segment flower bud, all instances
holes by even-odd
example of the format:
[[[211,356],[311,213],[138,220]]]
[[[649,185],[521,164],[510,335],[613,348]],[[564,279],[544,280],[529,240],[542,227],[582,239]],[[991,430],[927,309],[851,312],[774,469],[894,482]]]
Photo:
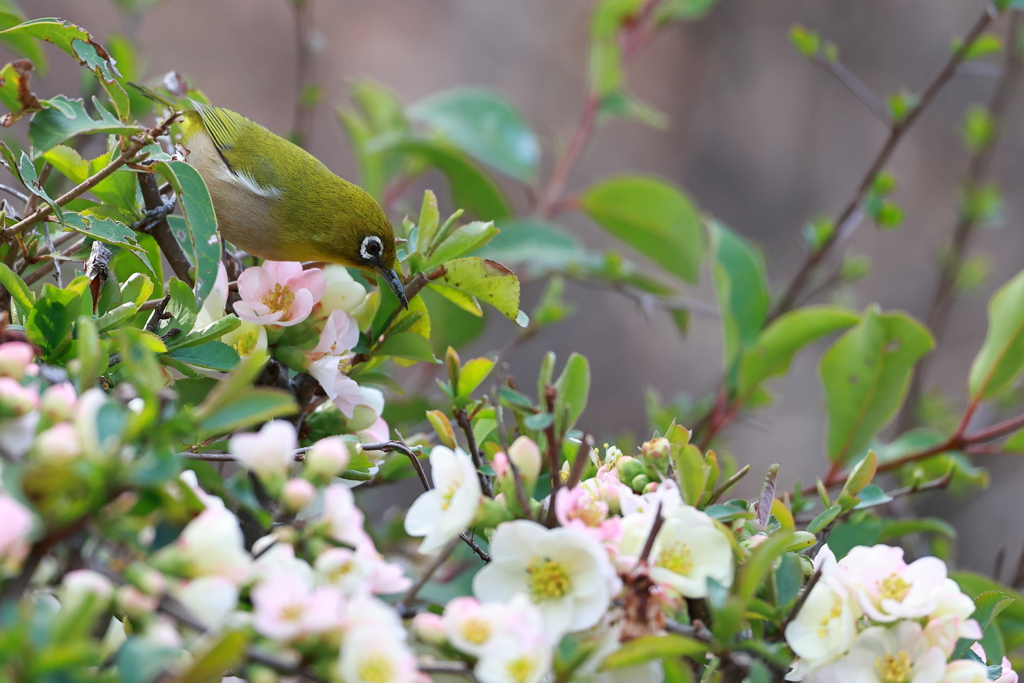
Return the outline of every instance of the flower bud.
[[[0,419],[12,417],[19,417],[28,413],[39,406],[39,396],[34,388],[22,386],[20,382],[10,377],[0,377]]]
[[[58,599],[61,604],[61,610],[75,610],[82,606],[87,599],[94,599],[93,609],[97,611],[105,610],[114,594],[114,587],[111,581],[104,576],[92,570],[84,569],[79,569],[67,573],[64,577],[58,592]]]
[[[366,405],[356,405],[353,409],[353,416],[345,421],[346,427],[353,432],[358,432],[370,428],[376,422],[378,415],[372,408]]]
[[[82,447],[76,430],[70,423],[61,422],[44,431],[37,436],[35,444],[35,452],[41,459],[70,460],[82,455]]]
[[[422,642],[434,645],[444,645],[447,639],[445,635],[443,623],[441,616],[428,612],[422,612],[415,615],[411,623],[411,629],[414,635]]]
[[[25,342],[14,341],[0,344],[0,376],[10,377],[19,382],[23,379],[34,358],[34,351],[32,346]]]
[[[618,459],[615,466],[619,475],[619,479],[624,482],[631,482],[637,477],[643,474],[643,465],[635,458],[631,456],[623,456]]]
[[[346,469],[353,455],[358,454],[361,449],[359,444],[345,440],[339,437],[328,437],[317,442],[305,453],[305,468],[308,475],[320,479],[329,479],[338,475]]]
[[[40,403],[40,408],[45,418],[51,423],[57,423],[67,420],[73,415],[77,402],[77,395],[72,384],[65,382],[50,386],[44,391]]]
[[[314,485],[305,479],[293,478],[288,481],[284,486],[281,496],[281,500],[287,509],[292,512],[297,512],[307,506],[314,498],[316,494],[316,489]]]
[[[632,479],[631,486],[632,489],[637,492],[642,492],[646,486],[652,483],[649,477],[645,474],[641,474]]]
[[[0,562],[12,561],[19,562],[23,558],[29,547],[28,541],[33,525],[33,520],[30,511],[13,498],[0,492],[0,520],[4,520],[0,527]]]
[[[156,596],[161,596],[167,591],[167,581],[165,576],[160,572],[152,568],[141,562],[137,562],[128,567],[125,573],[125,578],[146,594]]]
[[[228,449],[231,455],[244,467],[252,471],[265,482],[283,478],[294,460],[293,453],[298,446],[296,429],[291,423],[281,420],[274,420],[265,424],[258,433],[235,434],[229,442]]]
[[[516,466],[520,475],[527,483],[531,484],[537,480],[541,467],[541,454],[538,446],[531,438],[524,436],[519,436],[510,446],[508,450],[508,457]]]
[[[340,265],[328,265],[322,269],[326,280],[326,290],[320,301],[322,315],[327,315],[336,310],[343,310],[350,313],[360,306],[366,298],[366,290],[362,285],[354,281],[347,269]]]
[[[652,493],[658,490],[659,486],[659,482],[651,481],[644,487],[642,493],[646,494],[648,493]]]
[[[644,443],[641,448],[642,457],[652,462],[663,462],[667,460],[670,452],[670,443],[668,439],[664,437],[656,437]]]
[[[137,588],[131,585],[125,585],[118,588],[115,595],[115,603],[120,610],[133,619],[143,619],[150,616],[156,611],[159,600],[157,597],[145,594]]]

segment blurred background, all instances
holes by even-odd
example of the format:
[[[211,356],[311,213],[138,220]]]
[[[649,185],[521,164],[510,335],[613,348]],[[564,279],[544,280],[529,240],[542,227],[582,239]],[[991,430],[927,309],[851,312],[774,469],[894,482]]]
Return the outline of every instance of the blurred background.
[[[985,7],[981,1],[926,0],[834,2],[815,0],[721,0],[703,20],[672,25],[627,63],[629,90],[669,115],[664,131],[622,120],[600,126],[569,178],[570,194],[605,176],[625,171],[658,174],[685,188],[699,206],[763,248],[775,290],[787,284],[806,253],[801,227],[817,214],[833,215],[846,203],[884,140],[887,128],[834,79],[796,52],[786,36],[792,24],[803,24],[837,43],[843,63],[880,97],[921,88],[949,56],[951,40],[965,33]],[[305,146],[340,175],[358,181],[357,168],[336,112],[352,79],[373,79],[393,90],[407,104],[454,86],[481,85],[500,90],[516,104],[542,140],[542,181],[576,129],[586,93],[588,23],[594,0],[309,0],[310,77],[324,92],[309,121]],[[217,104],[240,112],[283,135],[294,128],[299,54],[294,7],[289,0],[165,0],[138,14],[121,12],[113,0],[21,0],[28,18],[57,16],[87,28],[103,43],[113,32],[128,36],[139,46],[143,79],[151,82],[176,69]],[[621,294],[569,284],[565,297],[576,304],[575,315],[523,345],[511,359],[511,373],[532,387],[541,356],[550,348],[563,359],[576,350],[590,358],[593,376],[589,405],[579,425],[609,440],[624,436],[638,442],[650,436],[644,396],[652,387],[668,402],[682,392],[696,398],[714,389],[721,373],[721,333],[715,317],[695,316],[684,338],[662,311],[646,311]],[[994,69],[974,68],[956,76],[905,139],[889,166],[900,183],[893,198],[906,212],[903,227],[887,233],[865,222],[849,242],[848,250],[870,257],[873,275],[831,296],[857,309],[873,302],[923,318],[937,282],[939,253],[951,236],[958,210],[958,182],[967,169],[960,124],[970,103],[988,101],[996,81]],[[969,365],[985,334],[985,304],[993,290],[1023,267],[1024,98],[1013,99],[993,169],[1004,193],[1002,229],[980,229],[973,253],[985,255],[991,274],[975,291],[958,299],[924,384],[947,394],[957,415],[963,407]],[[786,488],[824,473],[825,404],[816,371],[821,345],[798,356],[791,375],[774,383],[775,403],[731,424],[717,447],[761,473],[770,462],[782,462],[780,482]],[[916,501],[920,511],[945,517],[958,528],[958,564],[988,573],[1001,547],[1015,559],[1024,541],[1020,496],[1024,470],[1011,456],[992,456],[980,464],[992,469],[989,489],[957,497],[945,491]],[[79,92],[80,70],[65,54],[50,50],[51,72],[33,84],[39,97]],[[613,241],[585,218],[570,211],[557,220],[589,248],[609,248]],[[487,331],[463,355],[494,352],[515,333],[511,324],[492,316]],[[417,211],[423,187],[443,188],[444,177],[428,175],[407,192],[390,218]],[[709,271],[687,297],[714,304]],[[521,212],[528,202],[520,186],[509,186],[509,197]],[[523,309],[529,311],[542,286],[525,287]],[[752,494],[761,477],[751,475],[739,493]],[[1004,20],[992,32],[1005,34]]]

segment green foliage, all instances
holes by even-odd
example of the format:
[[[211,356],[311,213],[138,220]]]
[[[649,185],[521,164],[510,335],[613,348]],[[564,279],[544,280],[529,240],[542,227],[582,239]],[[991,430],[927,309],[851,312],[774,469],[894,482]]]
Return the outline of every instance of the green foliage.
[[[972,402],[988,400],[998,395],[1009,386],[1024,368],[1024,273],[1023,271],[998,290],[989,302],[989,327],[984,343],[971,367],[968,383],[968,389]]]

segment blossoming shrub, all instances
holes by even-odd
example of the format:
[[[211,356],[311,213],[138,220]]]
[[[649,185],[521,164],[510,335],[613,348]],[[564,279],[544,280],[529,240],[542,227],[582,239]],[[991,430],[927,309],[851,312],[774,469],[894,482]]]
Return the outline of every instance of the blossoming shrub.
[[[518,344],[569,314],[556,276],[529,315],[520,310],[519,277],[495,258],[529,275],[562,274],[612,285],[648,301],[675,291],[611,253],[592,255],[541,219],[511,221],[509,200],[482,164],[525,183],[537,174],[534,136],[511,105],[491,94],[459,91],[410,110],[430,128],[422,137],[393,96],[366,83],[355,86],[356,109],[342,115],[370,190],[380,197],[386,181],[400,188],[429,164],[446,173],[455,198],[481,220],[441,219],[436,195],[426,191],[418,214],[395,225],[408,308],[362,273],[334,265],[262,262],[222,247],[209,193],[179,144],[173,111],[145,126],[113,57],[82,28],[53,19],[24,22],[7,2],[0,39],[39,61],[38,40],[50,41],[94,75],[103,98],[39,100],[30,89],[31,63],[19,59],[0,70],[0,99],[10,110],[3,126],[27,116],[29,146],[18,154],[0,142],[0,157],[29,198],[22,214],[4,203],[0,225],[0,681],[198,682],[219,680],[396,683],[461,678],[489,683],[588,681],[966,683],[1017,681],[1012,666],[1024,645],[1024,604],[1016,591],[982,575],[948,571],[950,529],[941,520],[892,517],[894,498],[985,482],[971,455],[1019,447],[1022,415],[978,429],[972,420],[983,402],[999,409],[1024,367],[1024,273],[1003,286],[991,300],[989,329],[968,379],[967,408],[954,431],[912,430],[887,443],[877,437],[903,403],[916,362],[935,345],[930,331],[905,313],[794,304],[785,294],[771,315],[763,261],[751,244],[713,219],[703,220],[684,194],[660,180],[631,175],[600,181],[573,202],[562,197],[558,174],[535,208],[545,219],[572,205],[682,282],[695,282],[703,257],[714,269],[725,348],[722,385],[711,400],[689,410],[651,401],[652,436],[638,447],[596,446],[587,417],[590,363],[573,353],[558,373],[554,353],[543,358],[534,391],[508,373],[505,358]],[[803,347],[834,335],[819,364],[828,407],[827,474],[813,486],[779,490],[779,465],[769,467],[756,500],[737,499],[734,486],[751,471],[714,450],[716,435],[739,411],[765,403],[767,380],[783,374]],[[611,115],[651,119],[653,113],[624,92],[618,62],[670,21],[698,17],[711,3],[605,0],[594,9],[590,125]],[[521,327],[502,353],[463,360],[454,347],[470,339],[483,304]],[[892,222],[891,179],[875,171],[857,201],[879,223]],[[403,479],[423,488],[407,511],[367,514]],[[438,395],[402,398],[414,367],[443,373]],[[814,58],[837,57],[814,33],[795,31],[797,47]],[[80,263],[70,281],[41,282],[57,259]],[[78,138],[107,140],[107,152],[86,161]],[[170,95],[203,98],[173,75],[165,81]],[[953,51],[951,75],[972,50],[977,33]],[[466,133],[498,124],[509,137]],[[685,328],[686,306],[665,304]],[[75,184],[58,195],[51,174]],[[826,228],[813,249],[833,243]]]

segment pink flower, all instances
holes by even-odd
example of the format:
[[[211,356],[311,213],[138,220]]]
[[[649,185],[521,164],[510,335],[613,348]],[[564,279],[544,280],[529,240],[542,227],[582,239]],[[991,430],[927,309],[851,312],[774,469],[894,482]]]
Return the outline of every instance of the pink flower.
[[[0,527],[0,560],[18,563],[25,555],[29,548],[28,538],[33,526],[32,516],[28,509],[8,495],[0,493],[0,520],[4,520]]]
[[[345,362],[342,357],[334,356],[326,356],[311,363],[308,369],[309,374],[319,382],[327,395],[347,418],[352,418],[356,407],[364,402],[363,392],[356,382],[343,373],[340,366]]]
[[[238,287],[241,300],[234,305],[235,312],[243,320],[257,324],[273,324],[290,327],[303,321],[310,315],[314,304],[320,301],[326,290],[326,278],[320,269],[303,270],[301,264],[294,262],[280,262],[266,261],[263,265],[246,269],[238,278]]]
[[[328,535],[335,540],[357,548],[366,543],[372,544],[363,527],[364,517],[362,512],[356,507],[352,493],[344,484],[334,484],[324,489],[324,506],[322,519],[328,523]]]
[[[359,431],[358,435],[363,443],[379,443],[388,441],[389,437],[389,426],[383,418],[378,417],[374,423],[366,429]]]
[[[260,634],[275,640],[290,641],[309,635],[320,633],[340,626],[342,599],[341,593],[329,585],[314,589],[307,577],[301,574],[280,574],[253,589],[251,595],[255,613],[253,625]]]
[[[308,354],[311,360],[317,360],[325,356],[332,356],[345,357],[358,342],[359,338],[358,324],[352,316],[343,310],[336,310],[331,313],[326,320],[317,346]]]
[[[241,466],[254,472],[263,480],[270,480],[284,477],[294,461],[294,452],[298,446],[296,428],[290,423],[283,420],[274,420],[265,424],[258,433],[243,433],[232,436],[227,449]]]
[[[59,422],[70,419],[76,409],[77,401],[77,395],[73,386],[67,382],[62,382],[51,386],[44,391],[40,404],[40,408],[45,417],[52,423]]]
[[[35,388],[22,386],[19,381],[9,377],[0,377],[0,418],[17,417],[24,415],[37,408],[39,404],[39,397]]]
[[[600,541],[617,541],[621,536],[621,526],[618,518],[608,518],[608,504],[595,498],[582,486],[577,486],[570,489],[560,488],[555,497],[555,513],[561,526],[578,529]]]
[[[15,341],[0,344],[0,376],[10,377],[17,381],[21,380],[29,370],[34,358],[34,349],[29,343]]]

